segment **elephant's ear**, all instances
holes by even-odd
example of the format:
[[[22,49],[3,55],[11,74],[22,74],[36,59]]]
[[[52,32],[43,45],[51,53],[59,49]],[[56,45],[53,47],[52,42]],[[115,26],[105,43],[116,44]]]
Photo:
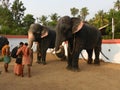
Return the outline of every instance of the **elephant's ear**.
[[[76,25],[73,25],[72,30],[73,35],[74,34],[81,30],[84,24],[82,21]]]
[[[46,28],[42,30],[41,34],[41,38],[43,38],[47,36],[48,36],[48,30]]]

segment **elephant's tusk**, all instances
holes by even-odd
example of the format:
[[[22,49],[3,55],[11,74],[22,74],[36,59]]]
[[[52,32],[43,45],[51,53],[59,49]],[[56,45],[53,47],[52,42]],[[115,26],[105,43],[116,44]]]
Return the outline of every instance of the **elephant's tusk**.
[[[61,51],[61,49],[59,49],[59,50],[54,53],[60,53]]]

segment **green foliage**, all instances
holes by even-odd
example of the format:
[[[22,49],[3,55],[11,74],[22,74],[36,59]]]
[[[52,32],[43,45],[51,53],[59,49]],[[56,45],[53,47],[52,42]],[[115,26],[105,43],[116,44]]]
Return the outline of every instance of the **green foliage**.
[[[45,25],[46,26],[48,22],[47,19],[48,17],[44,15],[43,14],[40,18],[39,17],[37,22],[43,24],[41,25]]]
[[[23,18],[23,25],[24,29],[23,27],[24,30],[23,30],[26,35],[26,32],[28,32],[29,27],[33,22],[34,24],[35,20],[33,16],[34,15],[28,14]]]
[[[78,9],[74,7],[70,9],[71,13],[71,15],[75,17],[77,14],[78,16],[79,9]]]
[[[10,5],[9,0],[0,0],[0,34],[18,34],[16,35],[22,34],[27,35],[28,30],[30,25],[33,23],[35,23],[35,19],[32,14],[27,14],[25,17],[24,13],[26,9],[22,1],[18,0],[14,0],[13,4],[11,4]],[[112,18],[114,18],[115,28],[115,38],[120,38],[120,0],[116,0],[116,2],[112,4],[114,4],[114,8],[111,9],[107,12],[102,11],[104,10],[99,10],[95,15],[95,16],[88,21],[91,24],[97,27],[98,28],[103,26],[107,24],[109,24],[105,31],[107,35],[103,36],[104,39],[108,39],[112,38]],[[53,14],[47,16],[43,15],[40,15],[42,16],[36,18],[37,22],[48,27],[52,29],[55,29],[57,22],[60,17],[57,13],[53,13]],[[86,7],[81,8],[81,9],[74,7],[70,9],[71,15],[75,17],[80,17],[82,21],[86,21],[86,18],[89,14],[89,9]]]
[[[23,5],[22,1],[16,0],[13,2],[12,8],[11,6],[13,17],[13,18],[18,25],[21,25],[21,22],[23,18],[24,14],[24,12],[26,9]]]
[[[13,20],[12,14],[8,8],[3,8],[1,5],[0,7],[0,25],[6,25],[10,27],[12,26]]]
[[[87,16],[88,14],[89,16],[89,13],[87,7],[84,7],[80,10],[80,14],[82,21],[86,21],[85,20]]]
[[[2,25],[0,33],[5,34],[6,36],[6,34],[11,32],[10,28],[9,27],[5,25],[6,26]]]

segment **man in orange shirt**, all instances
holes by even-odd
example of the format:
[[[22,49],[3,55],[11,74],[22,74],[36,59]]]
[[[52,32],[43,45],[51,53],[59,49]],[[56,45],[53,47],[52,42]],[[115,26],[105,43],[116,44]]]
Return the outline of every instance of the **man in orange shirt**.
[[[7,44],[3,46],[2,50],[2,54],[4,61],[4,66],[5,72],[8,72],[8,64],[9,64],[11,60],[10,55],[10,48],[9,43],[10,42],[6,43]]]
[[[24,65],[27,65],[28,69],[28,77],[31,77],[31,73],[30,60],[30,52],[31,52],[28,46],[28,43],[25,43],[22,48],[23,49],[21,49],[23,54],[22,63],[22,77],[25,75],[23,73],[24,69]]]

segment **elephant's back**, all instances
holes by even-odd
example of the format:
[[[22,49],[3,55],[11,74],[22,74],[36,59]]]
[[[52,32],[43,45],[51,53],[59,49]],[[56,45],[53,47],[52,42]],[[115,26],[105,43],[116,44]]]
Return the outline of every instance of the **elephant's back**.
[[[85,49],[89,49],[89,48],[97,46],[101,46],[102,36],[101,37],[101,32],[95,27],[88,24],[84,24],[84,25],[81,31],[79,32],[82,32],[78,34],[80,34],[79,37],[80,35],[80,40],[81,38],[84,44]]]

